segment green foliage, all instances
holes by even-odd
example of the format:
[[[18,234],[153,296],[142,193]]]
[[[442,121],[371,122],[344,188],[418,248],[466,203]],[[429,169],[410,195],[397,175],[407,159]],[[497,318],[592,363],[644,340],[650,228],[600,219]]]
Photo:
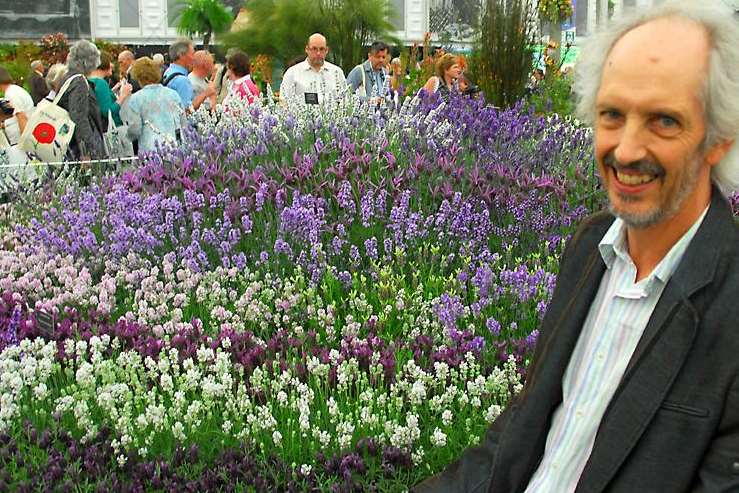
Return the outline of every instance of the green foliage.
[[[69,51],[70,45],[66,35],[62,33],[48,34],[42,38],[40,43],[42,52],[41,55],[45,62],[50,65],[56,63],[65,63],[67,55]]]
[[[15,83],[20,86],[27,86],[27,81],[31,72],[30,63],[22,59],[16,59],[9,61],[3,62],[2,66],[7,69]]]
[[[252,0],[248,6],[249,21],[246,27],[234,33],[227,34],[224,39],[227,46],[239,47],[247,53],[268,55],[283,61],[287,61],[302,54],[308,38],[312,33],[320,32],[326,36],[330,50],[327,58],[347,71],[365,59],[364,47],[379,38],[391,43],[396,41],[391,34],[395,29],[390,20],[394,14],[388,0]]]
[[[15,44],[7,43],[0,43],[0,61],[3,61],[7,59],[11,58],[15,56]]]
[[[563,117],[574,115],[575,105],[572,93],[572,81],[570,76],[559,73],[550,72],[538,85],[530,94],[527,100],[528,104],[533,107],[537,113],[556,113]]]
[[[553,23],[558,24],[562,22],[573,15],[573,7],[572,0],[539,0],[538,5],[539,13],[542,19]]]
[[[191,36],[202,36],[203,40],[204,50],[208,49],[212,35],[225,32],[229,29],[233,21],[233,17],[230,10],[219,0],[181,0],[181,9],[176,18],[177,29],[181,34],[185,34]]]
[[[130,49],[126,45],[113,42],[106,41],[101,39],[96,39],[94,42],[97,47],[101,53],[104,52],[108,53],[111,57],[113,61],[117,60],[118,56],[121,52]]]
[[[0,58],[2,66],[7,69],[15,83],[21,86],[26,86],[29,75],[31,71],[30,65],[32,61],[40,58],[41,54],[41,48],[32,42],[22,41],[14,45],[0,45]]]
[[[532,48],[535,44],[535,20],[531,0],[486,0],[484,12],[471,64],[478,83],[485,94],[488,101],[499,107],[507,107],[513,105],[524,96],[529,75],[533,68]]]

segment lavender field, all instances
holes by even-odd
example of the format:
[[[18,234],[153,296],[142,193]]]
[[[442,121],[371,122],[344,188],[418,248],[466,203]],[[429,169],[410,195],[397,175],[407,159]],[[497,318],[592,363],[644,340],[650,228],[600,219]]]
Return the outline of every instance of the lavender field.
[[[181,144],[162,147],[136,167],[80,186],[74,178],[18,200],[0,232],[0,491],[138,492],[269,491],[402,491],[446,466],[479,438],[524,381],[541,320],[555,285],[559,254],[581,219],[604,204],[593,169],[590,130],[552,115],[535,115],[521,107],[499,111],[475,99],[455,98],[447,105],[433,99],[410,101],[396,112],[376,113],[351,102],[322,110],[264,105],[216,119],[200,113]],[[52,330],[39,321],[43,311],[53,316]]]

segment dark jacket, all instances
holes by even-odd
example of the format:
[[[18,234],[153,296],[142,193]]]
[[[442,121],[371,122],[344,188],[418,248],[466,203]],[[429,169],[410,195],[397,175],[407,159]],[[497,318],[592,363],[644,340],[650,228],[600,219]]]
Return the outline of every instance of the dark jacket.
[[[132,85],[132,95],[142,89],[140,84],[133,76],[130,69],[129,70],[126,75],[126,78],[128,82]]]
[[[30,92],[34,105],[36,105],[49,94],[50,90],[44,77],[40,75],[37,71],[32,71],[32,73],[29,80]]]
[[[577,493],[616,492],[739,492],[739,224],[735,221],[725,199],[714,189],[710,209],[658,302],[599,427],[594,446],[576,489]],[[542,456],[553,412],[562,400],[562,378],[606,267],[596,247],[614,220],[605,212],[587,219],[572,239],[562,257],[557,286],[540,331],[540,337],[524,388],[491,427],[479,446],[467,450],[460,459],[441,473],[416,486],[414,492],[514,493],[524,491]]]
[[[76,125],[69,151],[71,158],[78,159],[86,155],[94,159],[102,159],[105,155],[103,137],[104,130],[101,114],[94,91],[94,86],[83,76],[75,79],[60,99],[59,105],[68,111],[71,119]],[[66,80],[76,74],[70,74],[64,79]]]

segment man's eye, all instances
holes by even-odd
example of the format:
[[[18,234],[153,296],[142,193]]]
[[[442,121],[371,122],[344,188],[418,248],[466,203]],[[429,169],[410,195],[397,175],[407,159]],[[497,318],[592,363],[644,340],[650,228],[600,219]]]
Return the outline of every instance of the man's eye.
[[[664,116],[659,116],[657,120],[660,126],[667,129],[673,129],[678,127],[679,126],[678,122],[674,118],[667,116],[662,115]]]
[[[608,121],[611,121],[619,119],[621,115],[618,111],[612,110],[605,110],[600,113],[601,118]]]

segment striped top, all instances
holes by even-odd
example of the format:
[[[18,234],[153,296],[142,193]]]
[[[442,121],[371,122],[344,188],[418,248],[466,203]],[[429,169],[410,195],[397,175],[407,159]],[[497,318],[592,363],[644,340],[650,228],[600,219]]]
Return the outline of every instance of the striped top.
[[[695,223],[670,250],[649,276],[635,283],[637,270],[628,253],[625,223],[620,219],[616,219],[599,244],[599,251],[607,267],[563,377],[563,400],[553,415],[542,460],[527,486],[526,493],[553,492],[561,493],[574,492],[591,453],[600,423],[659,299],[666,285],[706,215],[708,207]]]

